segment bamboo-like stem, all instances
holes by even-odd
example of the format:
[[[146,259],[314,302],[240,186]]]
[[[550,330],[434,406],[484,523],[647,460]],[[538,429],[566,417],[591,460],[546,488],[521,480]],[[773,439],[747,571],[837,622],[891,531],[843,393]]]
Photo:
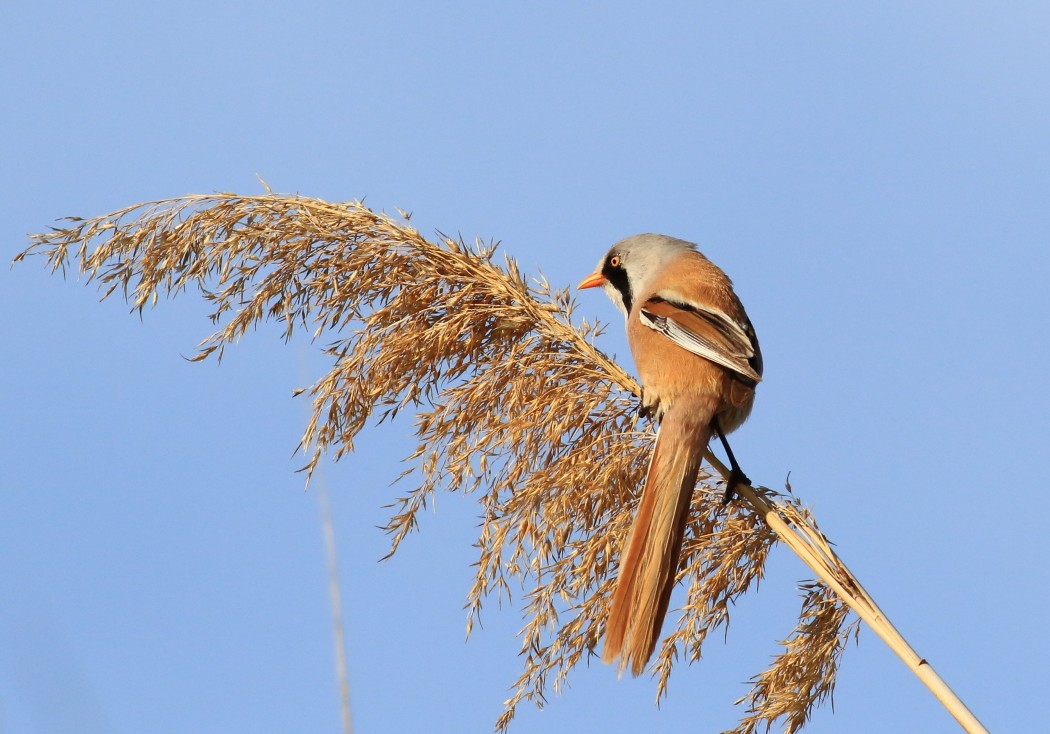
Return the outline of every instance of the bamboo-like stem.
[[[794,517],[791,506],[770,504],[749,485],[737,484],[734,491],[760,515],[781,540],[873,630],[923,683],[944,706],[968,734],[987,734],[987,730],[929,663],[914,650],[831,547],[825,536],[801,517]],[[704,456],[724,478],[729,478],[730,470],[709,451]]]

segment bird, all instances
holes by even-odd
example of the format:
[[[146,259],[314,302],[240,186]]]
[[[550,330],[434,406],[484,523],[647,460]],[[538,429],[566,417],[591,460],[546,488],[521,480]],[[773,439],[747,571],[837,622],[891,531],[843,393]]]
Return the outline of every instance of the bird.
[[[750,484],[724,438],[748,418],[763,371],[762,357],[756,333],[727,275],[699,251],[694,243],[660,234],[633,235],[614,244],[589,276],[579,283],[578,289],[601,287],[625,317],[628,343],[642,384],[639,414],[658,421],[658,430],[638,508],[623,546],[607,619],[602,660],[618,664],[621,675],[628,667],[635,676],[643,672],[656,647],[675,582],[692,493],[695,487],[703,455],[713,434],[720,438],[733,468],[726,482],[725,503],[729,503],[739,482]]]

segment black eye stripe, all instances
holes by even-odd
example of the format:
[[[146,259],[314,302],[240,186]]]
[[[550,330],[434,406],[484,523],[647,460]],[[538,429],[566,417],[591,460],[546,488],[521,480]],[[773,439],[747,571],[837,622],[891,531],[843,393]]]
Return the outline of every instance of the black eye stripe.
[[[625,271],[619,265],[620,256],[614,255],[609,258],[602,270],[602,274],[606,279],[620,294],[624,304],[625,309],[630,312],[633,301],[633,296],[629,280]]]

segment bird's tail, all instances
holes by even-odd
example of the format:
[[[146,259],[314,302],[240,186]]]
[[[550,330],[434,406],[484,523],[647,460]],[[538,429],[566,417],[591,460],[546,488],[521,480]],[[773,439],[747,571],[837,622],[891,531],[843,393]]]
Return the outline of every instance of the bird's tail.
[[[606,625],[606,636],[602,656],[604,662],[612,662],[618,658],[621,672],[628,667],[635,676],[642,673],[655,648],[675,581],[691,497],[694,489],[703,453],[711,436],[710,419],[703,410],[671,409],[664,416],[658,434],[639,508],[621,554],[620,567]]]

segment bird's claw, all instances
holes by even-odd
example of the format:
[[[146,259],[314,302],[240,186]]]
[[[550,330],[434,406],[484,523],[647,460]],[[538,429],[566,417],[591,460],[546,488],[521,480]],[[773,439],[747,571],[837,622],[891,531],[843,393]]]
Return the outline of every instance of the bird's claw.
[[[726,488],[722,503],[724,507],[729,504],[736,496],[736,486],[739,484],[751,485],[750,479],[737,467],[733,467],[730,472],[729,476],[726,481]]]

